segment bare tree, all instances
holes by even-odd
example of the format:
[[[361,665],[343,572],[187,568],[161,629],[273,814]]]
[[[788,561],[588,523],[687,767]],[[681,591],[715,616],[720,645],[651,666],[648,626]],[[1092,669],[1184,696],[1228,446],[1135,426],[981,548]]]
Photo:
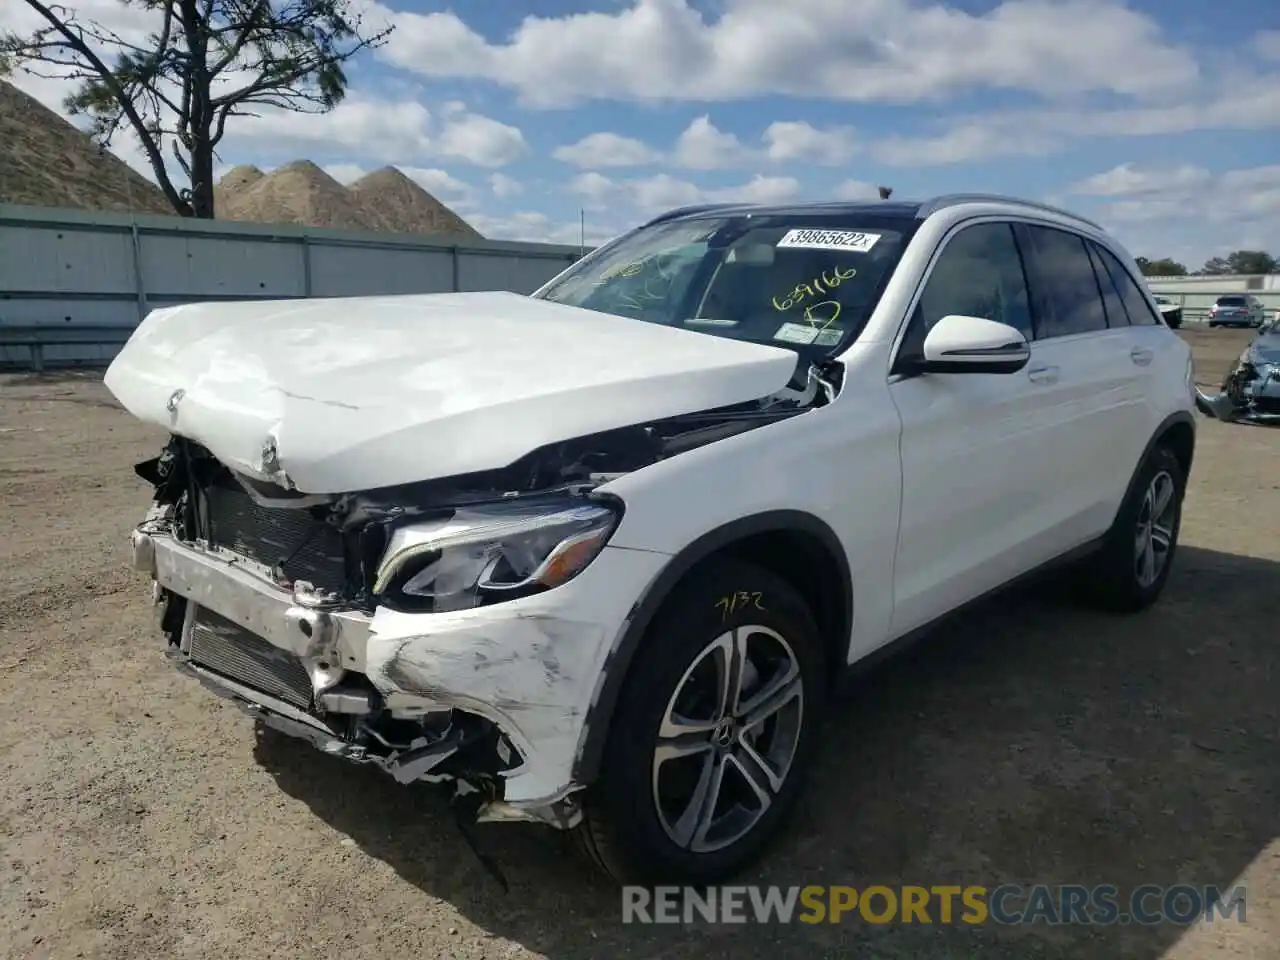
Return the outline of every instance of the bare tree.
[[[255,116],[254,109],[265,107],[305,113],[324,113],[340,103],[348,86],[343,65],[360,51],[385,44],[391,26],[367,34],[348,0],[118,0],[123,6],[152,12],[157,29],[144,39],[126,38],[94,21],[80,21],[73,9],[33,0],[22,0],[47,23],[28,36],[0,35],[0,74],[12,70],[78,81],[78,88],[63,103],[70,113],[89,116],[93,137],[105,147],[122,127],[131,129],[141,143],[162,191],[179,215],[202,218],[214,217],[213,167],[217,148],[232,117]],[[166,142],[188,188],[178,188],[165,153]]]

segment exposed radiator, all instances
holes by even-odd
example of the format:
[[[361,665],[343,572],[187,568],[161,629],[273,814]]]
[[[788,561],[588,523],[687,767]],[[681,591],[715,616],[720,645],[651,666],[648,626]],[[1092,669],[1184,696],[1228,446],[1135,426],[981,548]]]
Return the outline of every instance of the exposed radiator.
[[[313,516],[305,509],[261,506],[243,489],[215,486],[206,490],[213,539],[220,546],[270,567],[282,564],[285,573],[291,580],[304,580],[325,591],[341,592],[346,583],[344,553],[341,535],[337,529]]]
[[[308,673],[297,656],[274,646],[251,632],[211,611],[201,608],[195,611],[188,655],[192,662],[250,688],[263,692],[303,710],[308,710],[312,703],[313,689]]]

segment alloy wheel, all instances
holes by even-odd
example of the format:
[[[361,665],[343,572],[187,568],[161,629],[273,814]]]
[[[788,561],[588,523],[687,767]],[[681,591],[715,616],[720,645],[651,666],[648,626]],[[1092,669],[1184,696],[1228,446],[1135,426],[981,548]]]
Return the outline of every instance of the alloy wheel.
[[[1166,471],[1159,471],[1151,480],[1142,500],[1135,531],[1134,556],[1134,572],[1139,586],[1145,589],[1155,583],[1168,561],[1173,542],[1177,506],[1175,496],[1176,488],[1172,476]]]
[[[778,632],[760,625],[746,625],[724,632],[705,647],[681,677],[664,711],[653,756],[652,785],[654,805],[663,829],[676,845],[693,853],[710,853],[730,846],[750,832],[771,807],[786,782],[799,742],[804,713],[804,691],[800,664],[792,648]]]

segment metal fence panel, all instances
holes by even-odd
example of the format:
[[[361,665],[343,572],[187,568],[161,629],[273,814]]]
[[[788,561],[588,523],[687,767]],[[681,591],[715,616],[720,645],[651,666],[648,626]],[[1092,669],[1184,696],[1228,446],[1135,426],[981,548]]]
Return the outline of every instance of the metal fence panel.
[[[217,237],[147,234],[140,236],[140,261],[147,297],[157,294],[167,299],[177,298],[188,299],[232,297],[295,297],[304,296],[302,246],[297,242],[253,239],[237,240]]]
[[[453,290],[453,256],[446,250],[426,250],[407,247],[379,249],[314,243],[309,245],[311,294],[322,297],[347,295],[404,294]]]
[[[23,226],[0,222],[0,297],[8,292],[69,293],[83,292],[127,294],[135,290],[131,238],[127,231],[92,232],[76,229],[30,229]]]
[[[0,365],[27,365],[33,352],[29,340],[38,338],[47,364],[102,363],[114,356],[122,329],[132,329],[153,308],[200,300],[347,296],[493,290],[530,293],[581,256],[577,247],[431,236],[373,234],[275,225],[45,209],[0,204]],[[94,329],[111,328],[115,335],[94,341]]]

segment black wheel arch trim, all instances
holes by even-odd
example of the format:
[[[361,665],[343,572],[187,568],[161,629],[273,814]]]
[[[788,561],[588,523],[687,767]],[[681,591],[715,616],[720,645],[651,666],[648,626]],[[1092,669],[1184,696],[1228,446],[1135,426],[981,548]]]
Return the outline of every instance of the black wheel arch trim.
[[[735,519],[695,539],[671,559],[632,607],[620,638],[605,662],[600,690],[586,717],[584,737],[575,762],[574,782],[583,785],[591,783],[597,776],[617,703],[632,660],[653,618],[686,574],[699,563],[737,542],[758,534],[795,532],[813,535],[821,541],[835,562],[841,591],[837,637],[850,637],[853,623],[853,594],[851,569],[844,547],[832,528],[813,514],[795,510],[774,510]],[[838,664],[832,667],[832,674],[838,673]]]
[[[1195,434],[1196,424],[1194,414],[1185,410],[1179,410],[1164,418],[1153,433],[1137,462],[1120,505],[1128,502],[1139,480],[1141,473],[1153,450],[1167,435],[1170,429],[1180,423],[1186,424],[1192,431],[1192,455],[1188,459],[1188,476],[1194,456]],[[1116,506],[1118,515],[1121,506]]]

